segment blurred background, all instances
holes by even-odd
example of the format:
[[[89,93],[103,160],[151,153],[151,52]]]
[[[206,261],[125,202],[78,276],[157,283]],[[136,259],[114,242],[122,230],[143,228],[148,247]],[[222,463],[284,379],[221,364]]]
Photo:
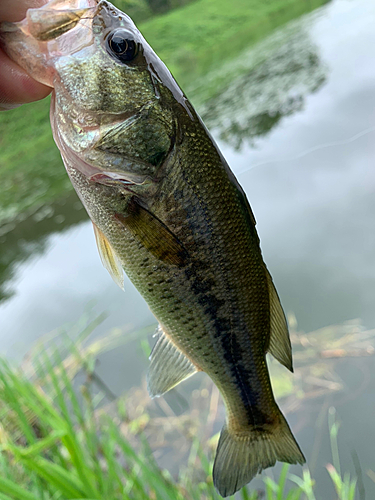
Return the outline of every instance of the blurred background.
[[[294,349],[296,370],[293,377],[271,362],[276,396],[305,454],[314,480],[317,498],[337,499],[325,466],[332,460],[327,417],[334,406],[340,429],[338,439],[342,469],[359,477],[361,500],[375,498],[375,147],[375,2],[367,0],[231,0],[119,0],[114,3],[132,17],[152,47],[166,63],[212,133],[248,197],[254,213],[264,258],[272,275],[289,320]],[[100,354],[94,372],[114,396],[135,395],[135,412],[153,411],[162,416],[198,419],[197,432],[207,439],[221,429],[224,416],[222,404],[205,374],[194,377],[158,401],[149,401],[144,385],[150,337],[156,323],[146,304],[127,278],[123,294],[100,264],[91,223],[72,188],[53,140],[49,123],[49,99],[0,114],[0,355],[20,363],[36,341],[52,331],[67,331],[80,322],[85,311],[90,318],[107,313],[93,335],[101,339],[116,329],[116,349]],[[159,463],[174,472],[186,459],[180,441],[171,436],[154,448]],[[155,428],[149,427],[149,436],[155,436]]]

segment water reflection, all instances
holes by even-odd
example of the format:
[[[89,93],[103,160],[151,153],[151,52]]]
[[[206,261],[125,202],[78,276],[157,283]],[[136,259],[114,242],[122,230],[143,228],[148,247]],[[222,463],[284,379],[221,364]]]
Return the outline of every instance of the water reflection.
[[[279,123],[281,119],[303,109],[306,96],[318,90],[326,80],[327,69],[320,59],[318,47],[311,41],[307,28],[303,25],[297,25],[279,33],[267,42],[246,54],[240,56],[242,74],[236,78],[224,89],[203,105],[201,111],[203,118],[209,127],[214,128],[221,139],[236,149],[240,149],[244,142],[252,145],[257,137],[264,136]]]
[[[42,207],[32,215],[5,225],[0,228],[0,242],[1,246],[0,261],[0,303],[5,300],[13,296],[14,292],[12,285],[12,281],[15,277],[16,270],[21,263],[26,261],[33,256],[41,256],[46,252],[48,236],[53,233],[63,233],[69,228],[89,218],[76,194],[73,191],[69,196],[56,201],[46,206]]]

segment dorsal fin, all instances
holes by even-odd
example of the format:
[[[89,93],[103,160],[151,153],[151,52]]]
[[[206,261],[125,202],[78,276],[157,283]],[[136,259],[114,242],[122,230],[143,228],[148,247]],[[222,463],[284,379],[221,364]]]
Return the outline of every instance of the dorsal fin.
[[[150,364],[147,376],[148,391],[151,397],[156,397],[160,396],[174,387],[182,381],[197,372],[198,368],[168,339],[159,324],[157,333],[158,338],[150,356]]]
[[[284,312],[282,308],[278,294],[276,290],[271,276],[267,269],[266,271],[269,291],[271,324],[269,346],[268,350],[272,356],[293,373],[292,350],[287,323]]]
[[[109,242],[105,236],[99,228],[93,223],[94,231],[98,249],[101,260],[103,265],[108,271],[115,282],[122,289],[124,289],[124,274],[122,266],[120,261]]]

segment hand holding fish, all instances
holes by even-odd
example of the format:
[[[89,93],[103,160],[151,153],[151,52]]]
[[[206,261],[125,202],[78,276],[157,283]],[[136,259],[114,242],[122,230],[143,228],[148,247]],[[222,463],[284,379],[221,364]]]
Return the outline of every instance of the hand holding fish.
[[[4,51],[0,48],[0,110],[5,110],[10,109],[24,103],[30,102],[42,99],[51,92],[51,88],[41,84],[28,75],[28,73],[6,55]],[[27,9],[38,7],[45,3],[45,0],[0,0],[0,22],[5,21],[18,21],[24,18]]]
[[[102,261],[116,282],[122,287],[124,270],[146,300],[159,323],[159,336],[151,356],[147,387],[152,398],[160,396],[197,371],[204,371],[218,387],[225,403],[227,416],[219,441],[213,472],[214,484],[222,496],[232,495],[262,470],[279,462],[304,463],[303,455],[274,399],[266,359],[268,352],[292,372],[292,353],[286,320],[274,284],[263,260],[253,214],[246,196],[201,120],[163,63],[148,44],[130,18],[105,0],[52,0],[42,9],[30,9],[22,23],[2,23],[0,34],[9,56],[38,81],[54,88],[51,103],[51,121],[54,136],[69,176],[92,220]]]

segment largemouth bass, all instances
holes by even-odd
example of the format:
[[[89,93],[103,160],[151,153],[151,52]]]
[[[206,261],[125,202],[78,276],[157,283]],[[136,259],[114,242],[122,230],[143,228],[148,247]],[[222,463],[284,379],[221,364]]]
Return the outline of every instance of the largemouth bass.
[[[274,399],[266,359],[267,351],[292,371],[292,354],[286,320],[271,277],[262,258],[254,217],[246,196],[201,120],[165,66],[147,43],[130,18],[106,1],[86,0],[52,0],[42,8],[28,10],[26,19],[19,23],[2,23],[1,39],[7,53],[37,80],[54,88],[51,105],[51,120],[54,138],[60,150],[67,172],[93,223],[102,261],[116,282],[122,287],[124,270],[143,296],[159,322],[159,336],[152,353],[148,375],[148,386],[151,397],[160,396],[197,371],[204,371],[216,384],[225,402],[227,417],[219,441],[213,471],[214,484],[223,497],[231,495],[251,480],[257,473],[279,461],[303,464],[304,457]]]

